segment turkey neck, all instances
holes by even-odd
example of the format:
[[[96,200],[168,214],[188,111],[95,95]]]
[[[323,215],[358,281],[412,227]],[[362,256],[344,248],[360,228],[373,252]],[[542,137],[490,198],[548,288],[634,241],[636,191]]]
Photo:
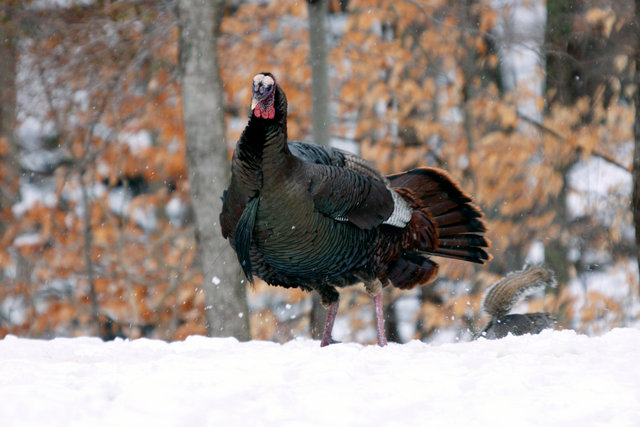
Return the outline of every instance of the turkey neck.
[[[287,142],[287,103],[285,94],[279,86],[276,86],[275,93],[275,105],[276,111],[275,118],[270,120],[259,119],[252,116],[251,121],[256,121],[259,125],[263,126],[264,136],[262,160],[262,171],[265,176],[274,174],[276,177],[290,171],[290,167],[294,161],[294,157],[289,150]]]
[[[266,120],[254,117],[251,117],[248,124],[243,133],[238,145],[238,154],[240,162],[245,162],[252,169],[259,169],[264,171],[265,166],[280,166],[283,161],[288,157],[293,157],[287,146],[286,128],[275,120]]]
[[[268,123],[265,127],[265,140],[263,148],[263,160],[262,169],[265,176],[273,172],[280,174],[283,172],[283,168],[287,168],[294,159],[288,147],[286,131],[279,123]]]
[[[290,151],[287,143],[286,122],[286,118],[277,114],[276,119],[268,120],[252,117],[250,121],[249,126],[256,129],[259,134],[263,135],[260,142],[262,146],[254,148],[261,151],[261,171],[264,179],[266,180],[272,177],[279,181],[279,177],[291,171],[291,168],[296,159]],[[258,143],[258,137],[253,141]]]

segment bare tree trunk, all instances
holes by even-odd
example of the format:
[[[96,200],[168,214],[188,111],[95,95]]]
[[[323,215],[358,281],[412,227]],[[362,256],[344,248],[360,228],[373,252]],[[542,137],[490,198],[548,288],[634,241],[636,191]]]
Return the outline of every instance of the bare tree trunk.
[[[313,137],[314,142],[321,145],[328,146],[330,141],[329,94],[328,69],[326,35],[326,26],[327,0],[308,0],[309,37],[310,43],[310,63],[312,74],[312,99]],[[312,306],[310,316],[310,332],[313,339],[321,339],[327,314],[326,309],[322,306],[319,295],[315,291],[312,295]]]
[[[4,28],[0,23],[0,137],[5,137],[10,138],[15,125],[16,109],[16,77],[17,55],[16,40],[12,37],[10,28]]]
[[[191,199],[195,214],[198,258],[203,272],[203,286],[206,304],[210,308],[207,312],[208,330],[211,336],[233,336],[241,340],[250,339],[245,285],[241,284],[238,263],[230,247],[222,237],[219,224],[219,215],[222,206],[221,197],[223,190],[227,187],[229,178],[229,164],[224,122],[222,85],[219,71],[216,38],[221,2],[214,0],[195,1],[178,0],[179,22],[179,56],[183,109]]]
[[[636,255],[639,268],[640,268],[640,85],[640,72],[638,67],[640,67],[640,34],[635,41],[635,62],[636,66],[635,70],[636,89],[634,97],[635,111],[634,134],[634,152],[632,168],[633,189],[632,192],[632,211],[635,230],[636,246]],[[636,0],[635,2],[636,34],[640,26],[640,0]]]
[[[0,212],[13,203],[14,196],[10,188],[11,181],[17,178],[15,168],[16,163],[14,156],[15,152],[14,131],[16,120],[16,75],[18,55],[17,48],[17,43],[11,23],[9,15],[3,23],[0,19],[0,137],[5,139],[4,143],[9,145],[9,150],[5,153],[0,155],[0,162],[5,169],[0,187]],[[0,235],[3,234],[9,222],[5,220],[0,220]]]
[[[391,287],[386,287],[388,288],[383,289],[383,301],[392,301],[385,306],[384,314],[385,322],[385,331],[388,342],[394,342],[401,343],[402,341],[399,332],[399,320],[396,314],[396,307],[397,299],[393,299],[392,296],[393,293]]]
[[[640,269],[640,112],[640,96],[637,88],[635,96],[635,106],[634,143],[634,151],[632,171],[633,186],[632,201],[632,211],[635,230],[636,252],[636,256],[639,269]],[[636,57],[636,66],[640,66],[640,62]]]
[[[574,84],[575,60],[566,53],[568,41],[572,39],[572,21],[579,8],[575,0],[547,0],[546,4],[547,10],[547,25],[545,31],[545,38],[546,90],[548,94],[555,93],[549,102],[571,103],[576,97]]]
[[[84,251],[85,264],[89,291],[89,298],[91,306],[91,323],[95,329],[95,333],[99,335],[101,331],[98,297],[96,292],[95,279],[95,268],[92,256],[93,242],[93,235],[91,225],[92,209],[92,205],[85,180],[86,171],[83,166],[78,173],[78,177],[80,185],[83,207],[83,229]]]
[[[328,49],[326,41],[327,35],[326,24],[327,0],[308,0],[309,35],[310,41],[310,63],[312,75],[312,103],[313,125],[313,138],[315,143],[328,146],[330,141],[329,93]]]

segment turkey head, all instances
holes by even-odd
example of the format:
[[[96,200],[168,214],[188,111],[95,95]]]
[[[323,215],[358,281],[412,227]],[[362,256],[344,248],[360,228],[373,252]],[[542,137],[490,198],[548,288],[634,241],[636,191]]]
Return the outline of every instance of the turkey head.
[[[251,105],[252,114],[257,118],[272,119],[275,117],[275,94],[276,84],[275,79],[271,73],[259,73],[253,79],[253,91]]]

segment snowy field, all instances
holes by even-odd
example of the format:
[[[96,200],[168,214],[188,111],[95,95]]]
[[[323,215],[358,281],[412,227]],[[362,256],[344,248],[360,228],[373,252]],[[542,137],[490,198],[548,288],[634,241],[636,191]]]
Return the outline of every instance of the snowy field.
[[[536,336],[508,337],[502,340],[436,345],[429,345],[416,341],[404,345],[392,344],[385,348],[342,343],[321,349],[317,341],[297,340],[284,345],[257,341],[242,344],[233,339],[191,337],[183,342],[168,343],[152,340],[102,342],[94,338],[55,339],[50,341],[22,339],[10,336],[0,341],[0,426],[400,426],[640,426],[640,329],[617,329],[599,337],[582,336],[570,331],[548,331]]]

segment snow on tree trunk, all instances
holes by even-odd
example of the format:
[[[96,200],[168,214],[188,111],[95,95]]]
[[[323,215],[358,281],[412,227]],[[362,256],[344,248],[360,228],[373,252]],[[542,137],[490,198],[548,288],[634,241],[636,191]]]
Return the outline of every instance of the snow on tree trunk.
[[[219,223],[219,215],[222,206],[221,195],[228,184],[229,168],[223,110],[222,86],[218,64],[216,36],[220,3],[214,0],[195,2],[187,0],[179,0],[178,5],[180,34],[179,39],[179,55],[183,110],[191,200],[195,211],[198,260],[203,272],[203,285],[207,310],[208,332],[214,336],[233,336],[241,340],[250,340],[248,310],[245,286],[241,284],[238,263],[228,243],[222,238]]]

